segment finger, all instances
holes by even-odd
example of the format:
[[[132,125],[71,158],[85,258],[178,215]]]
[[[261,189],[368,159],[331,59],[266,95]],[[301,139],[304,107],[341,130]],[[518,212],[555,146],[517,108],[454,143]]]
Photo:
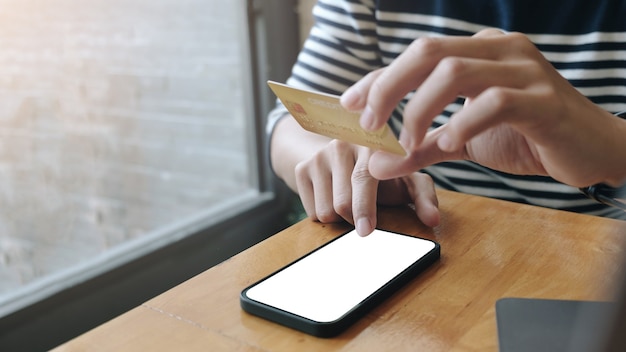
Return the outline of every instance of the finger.
[[[378,180],[372,177],[368,169],[369,158],[371,153],[366,147],[359,150],[357,160],[351,178],[353,193],[352,202],[352,206],[354,217],[354,222],[357,232],[361,236],[365,236],[369,234],[375,229],[376,223],[376,201],[378,186]]]
[[[374,80],[381,74],[384,69],[378,69],[369,73],[349,88],[341,95],[340,100],[341,105],[346,109],[350,111],[360,111],[364,109],[366,101],[367,96],[369,92],[369,88]]]
[[[436,142],[442,151],[451,152],[464,148],[469,140],[486,130],[499,124],[508,123],[530,126],[535,122],[527,119],[517,119],[516,116],[542,116],[537,112],[532,111],[544,105],[539,103],[543,98],[540,93],[526,92],[511,88],[499,87],[491,87],[473,99],[472,103],[454,115]]]
[[[331,170],[333,170],[332,179],[332,183],[333,207],[335,212],[345,220],[350,223],[354,223],[354,219],[352,209],[352,186],[351,181],[352,173],[355,163],[354,152],[353,150],[354,146],[348,143],[334,139],[329,145],[331,152],[332,159]]]
[[[297,183],[303,185],[303,193],[299,193],[307,214],[313,214],[312,219],[325,223],[337,222],[342,219],[334,210],[333,205],[332,182],[332,172],[326,159],[323,155],[319,155],[304,163],[298,164],[296,171]],[[307,186],[310,182],[311,186]]]
[[[505,31],[497,28],[487,28],[480,31],[473,35],[473,37],[477,38],[481,37],[485,38],[486,37],[493,37],[505,35],[507,34]]]
[[[516,88],[525,86],[528,82],[529,77],[524,70],[526,67],[516,62],[511,63],[459,57],[449,57],[440,61],[432,73],[417,90],[406,106],[404,112],[404,125],[403,142],[408,150],[417,148],[428,129],[431,125],[434,118],[459,96],[471,98],[479,94],[485,89],[495,86],[504,86]]]
[[[403,177],[420,170],[426,167],[443,161],[464,159],[465,155],[464,150],[455,150],[451,152],[444,151],[440,149],[437,143],[440,135],[444,133],[448,125],[444,125],[432,131],[428,132],[423,142],[418,149],[411,150],[407,156],[403,157],[391,153],[377,152],[371,156],[369,164],[369,169],[372,176],[380,180],[385,180]]]
[[[502,55],[503,46],[498,44],[495,40],[503,40],[499,37],[490,36],[473,38],[465,37],[424,37],[415,41],[369,84],[367,100],[361,119],[361,126],[370,130],[376,130],[384,125],[393,110],[398,103],[406,94],[420,85],[427,77],[441,59],[449,56],[488,59],[494,59]]]
[[[402,178],[413,201],[415,206],[415,210],[418,217],[426,226],[433,227],[439,225],[440,221],[440,215],[438,207],[438,200],[436,194],[435,187],[431,177],[429,175],[421,173],[415,173]]]
[[[304,163],[299,163],[295,168],[295,175],[297,190],[299,196],[304,209],[308,217],[315,221],[319,221],[315,209],[315,201],[313,189],[313,184]]]
[[[313,190],[314,194],[315,208],[316,215],[320,222],[327,223],[337,222],[341,221],[341,217],[334,211],[333,200],[332,173],[325,173],[323,174],[313,175],[312,179],[314,188]]]

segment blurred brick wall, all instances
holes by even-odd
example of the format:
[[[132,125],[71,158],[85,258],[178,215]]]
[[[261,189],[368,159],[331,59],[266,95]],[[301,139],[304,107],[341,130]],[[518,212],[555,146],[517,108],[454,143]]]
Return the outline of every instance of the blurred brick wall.
[[[207,207],[249,187],[244,135],[245,112],[242,108],[239,32],[242,28],[235,19],[235,2],[214,0],[0,0],[0,295],[35,278],[71,265],[124,241]]]

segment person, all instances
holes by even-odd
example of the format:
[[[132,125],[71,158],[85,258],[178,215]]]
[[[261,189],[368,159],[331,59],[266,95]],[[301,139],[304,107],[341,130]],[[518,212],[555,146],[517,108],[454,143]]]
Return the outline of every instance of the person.
[[[587,214],[626,219],[626,212],[589,199],[577,188],[603,182],[614,187],[626,182],[626,120],[613,115],[626,108],[626,1],[604,0],[515,1],[511,0],[336,1],[319,0],[314,9],[315,23],[299,55],[287,85],[341,95],[343,107],[362,112],[360,124],[371,131],[388,122],[409,154],[404,158],[316,135],[303,130],[280,104],[269,114],[270,158],[273,171],[298,193],[308,216],[320,222],[349,221],[362,236],[376,228],[376,204],[413,204],[421,222],[434,227],[441,221],[434,187]]]

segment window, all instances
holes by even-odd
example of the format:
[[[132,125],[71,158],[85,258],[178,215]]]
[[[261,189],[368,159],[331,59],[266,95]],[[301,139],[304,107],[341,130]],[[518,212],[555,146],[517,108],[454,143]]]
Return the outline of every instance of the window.
[[[270,176],[264,154],[263,119],[275,100],[265,89],[265,79],[284,80],[297,51],[298,42],[294,1],[144,0],[45,0],[23,1],[0,0],[0,207],[0,344],[17,340],[35,329],[49,332],[48,341],[34,347],[49,348],[133,306],[271,234],[285,226],[285,210],[289,204],[289,194]],[[60,316],[66,317],[66,330],[53,324]]]

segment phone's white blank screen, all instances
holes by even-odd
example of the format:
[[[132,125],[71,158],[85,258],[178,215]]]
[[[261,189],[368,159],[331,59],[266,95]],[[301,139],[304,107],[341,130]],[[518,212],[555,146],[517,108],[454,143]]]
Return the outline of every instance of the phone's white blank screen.
[[[332,322],[338,319],[435,247],[434,242],[377,229],[367,237],[360,237],[354,230],[265,280],[247,291],[248,298],[309,319],[318,322]]]

